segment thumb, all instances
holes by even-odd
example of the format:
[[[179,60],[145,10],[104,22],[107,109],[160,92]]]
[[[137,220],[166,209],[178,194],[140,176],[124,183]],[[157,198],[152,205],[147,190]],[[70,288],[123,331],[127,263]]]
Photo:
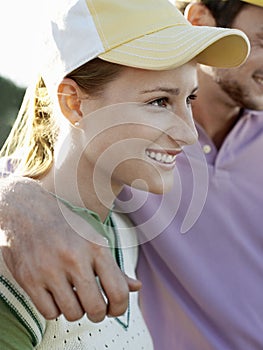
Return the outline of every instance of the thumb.
[[[129,288],[130,293],[131,292],[135,292],[140,290],[142,286],[142,284],[140,280],[131,278],[126,275],[125,274],[125,278]]]

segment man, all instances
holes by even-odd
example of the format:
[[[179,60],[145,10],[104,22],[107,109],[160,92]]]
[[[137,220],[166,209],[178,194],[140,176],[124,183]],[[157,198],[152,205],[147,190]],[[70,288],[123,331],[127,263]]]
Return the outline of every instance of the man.
[[[261,350],[263,346],[263,308],[262,304],[263,276],[262,248],[263,244],[262,214],[263,200],[261,193],[263,182],[263,163],[261,159],[263,143],[263,2],[258,0],[241,1],[237,0],[221,1],[205,0],[189,5],[186,12],[189,19],[195,25],[223,25],[243,30],[248,36],[252,45],[251,54],[246,63],[239,68],[228,70],[200,67],[198,99],[193,103],[193,111],[199,133],[199,144],[186,153],[185,157],[178,158],[178,170],[175,174],[175,190],[166,196],[148,195],[145,204],[129,215],[137,226],[142,241],[138,269],[139,276],[143,283],[141,294],[141,306],[154,340],[155,349],[198,350]],[[39,219],[24,218],[23,234],[15,236],[14,231],[19,229],[14,221],[10,220],[4,203],[12,207],[17,215],[29,215],[20,209],[19,202],[22,195],[30,198],[30,186],[25,186],[21,183],[16,183],[3,192],[2,207],[2,219],[9,228],[11,247],[4,248],[4,257],[18,281],[24,287],[47,317],[53,317],[60,311],[74,319],[77,315],[73,311],[77,301],[63,296],[67,303],[61,302],[65,277],[80,271],[89,291],[89,279],[85,274],[85,267],[92,265],[99,275],[107,265],[112,269],[110,259],[98,258],[99,247],[93,254],[91,245],[80,237],[73,239],[70,230],[51,214],[53,202],[48,198],[50,211],[41,205],[42,217],[57,226],[56,235],[42,236],[33,230],[39,226]],[[112,292],[111,304],[116,305],[124,301],[127,291],[124,282],[116,279],[118,294],[107,280],[105,284]],[[51,251],[51,259],[41,267],[32,264],[39,264],[38,254],[43,254],[43,247]],[[91,314],[98,321],[106,310],[99,306],[99,317],[91,307]],[[63,248],[55,248],[56,240],[65,241]],[[142,193],[135,192],[134,197],[139,204]],[[27,206],[34,212],[34,200]],[[30,239],[27,230],[37,236]],[[13,188],[15,192],[12,197],[9,190]],[[32,253],[26,252],[27,245],[31,249]],[[128,198],[128,193],[123,193],[124,199]],[[34,191],[40,191],[35,183]],[[88,307],[81,305],[86,312]]]
[[[192,227],[184,235],[180,234],[188,209],[198,213],[198,205],[203,203],[191,204],[190,190],[194,193],[202,180],[201,175],[198,183],[193,184],[191,166],[194,162],[193,158],[188,157],[188,162],[184,159],[178,166],[182,181],[182,198],[176,216],[167,228],[157,238],[142,246],[138,268],[138,276],[144,282],[141,297],[141,304],[147,321],[154,338],[156,348],[188,350],[244,350],[248,349],[259,350],[263,348],[263,309],[261,293],[262,289],[263,261],[261,248],[263,243],[262,208],[263,166],[261,160],[263,141],[263,112],[246,111],[245,109],[263,110],[263,2],[257,2],[258,6],[242,3],[238,1],[203,1],[206,5],[201,3],[187,7],[188,18],[196,25],[225,25],[243,30],[250,38],[252,49],[249,59],[242,67],[232,70],[208,69],[200,66],[198,99],[193,103],[193,111],[199,132],[199,141],[207,160],[209,181],[205,204]],[[150,217],[161,206],[160,199],[150,196],[145,206],[132,217],[135,222]],[[167,206],[158,211],[158,218],[168,219]],[[229,17],[240,6],[233,22],[223,23],[219,21]],[[167,195],[166,203],[175,203],[175,192]],[[149,224],[145,231],[155,226]]]

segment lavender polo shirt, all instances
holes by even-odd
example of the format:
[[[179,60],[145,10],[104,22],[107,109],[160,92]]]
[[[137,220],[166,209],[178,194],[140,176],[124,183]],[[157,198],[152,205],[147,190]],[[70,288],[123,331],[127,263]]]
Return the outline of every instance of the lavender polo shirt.
[[[141,294],[141,306],[155,343],[155,350],[263,350],[263,112],[246,112],[227,137],[219,152],[201,128],[199,128],[200,141],[199,145],[188,147],[188,153],[178,158],[174,190],[163,196],[137,191],[128,206],[141,207],[129,216],[138,226],[140,239],[147,243],[141,244],[138,274],[143,283]],[[122,193],[122,198],[130,198],[128,189]]]

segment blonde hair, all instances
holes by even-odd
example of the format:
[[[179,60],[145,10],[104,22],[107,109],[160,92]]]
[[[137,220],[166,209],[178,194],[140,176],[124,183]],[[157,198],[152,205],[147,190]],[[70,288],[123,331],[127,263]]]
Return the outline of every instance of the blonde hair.
[[[46,174],[52,166],[54,158],[54,148],[59,132],[59,127],[54,112],[54,108],[43,79],[40,77],[36,85],[33,90],[27,89],[26,93],[16,120],[10,133],[0,153],[0,157],[6,157],[15,169],[14,173],[25,176],[37,179]],[[97,58],[72,71],[67,77],[72,79],[78,84],[80,88],[92,95],[99,95],[105,87],[105,85],[117,77],[121,70],[122,66],[100,60]]]

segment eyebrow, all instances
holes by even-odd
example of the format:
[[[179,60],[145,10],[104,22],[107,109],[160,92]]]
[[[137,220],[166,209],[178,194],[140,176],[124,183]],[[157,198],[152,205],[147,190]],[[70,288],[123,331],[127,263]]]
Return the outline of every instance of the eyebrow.
[[[180,89],[178,88],[173,88],[159,87],[155,87],[157,88],[147,90],[143,90],[142,93],[147,93],[160,92],[164,92],[175,95],[179,95],[180,93]]]
[[[165,92],[174,95],[178,96],[180,93],[180,89],[178,88],[173,88],[159,87],[155,87],[157,88],[147,90],[143,90],[142,93],[146,93],[159,92]],[[191,94],[193,94],[198,91],[198,86],[196,86],[191,92]]]

